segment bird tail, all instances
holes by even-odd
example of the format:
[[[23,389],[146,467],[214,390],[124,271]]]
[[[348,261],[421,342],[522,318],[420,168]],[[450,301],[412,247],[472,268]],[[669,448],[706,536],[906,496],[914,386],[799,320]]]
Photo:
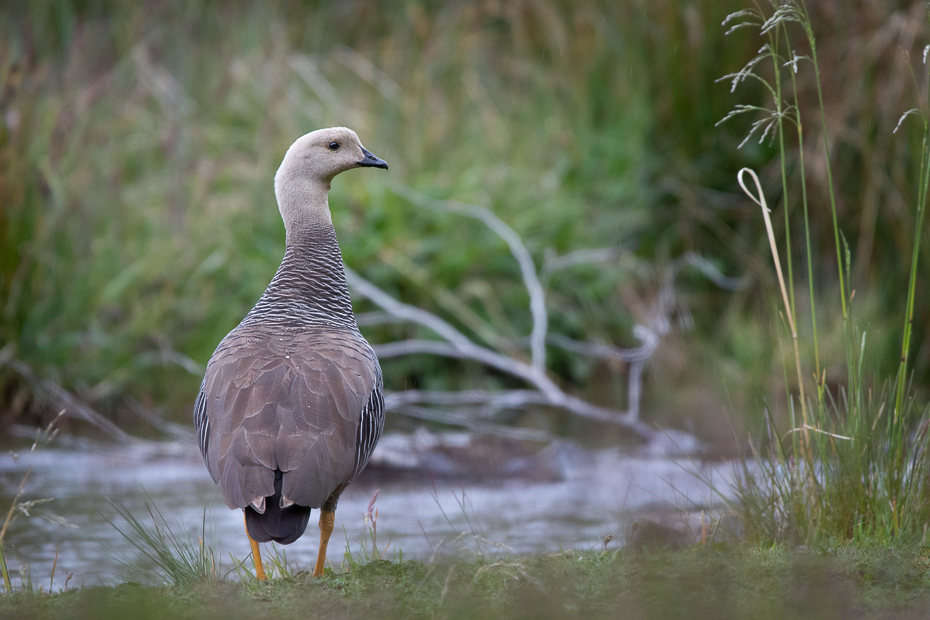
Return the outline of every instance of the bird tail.
[[[280,506],[283,476],[281,470],[275,470],[274,495],[266,498],[264,513],[259,513],[250,505],[244,509],[246,525],[249,536],[254,540],[261,543],[271,541],[285,545],[295,542],[306,531],[312,508],[295,504],[283,509]]]

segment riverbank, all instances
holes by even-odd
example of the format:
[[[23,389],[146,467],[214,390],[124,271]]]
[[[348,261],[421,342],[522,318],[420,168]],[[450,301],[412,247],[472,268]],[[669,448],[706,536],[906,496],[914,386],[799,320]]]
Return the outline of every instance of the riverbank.
[[[172,588],[126,583],[61,591],[51,595],[22,593],[0,597],[0,618],[207,618],[326,618],[578,618],[807,618],[919,618],[930,612],[930,584],[927,558],[922,550],[846,546],[826,551],[780,548],[763,550],[744,546],[726,549],[706,546],[684,551],[636,554],[625,551],[574,551],[518,557],[399,562],[375,561],[312,581],[306,573],[265,583],[227,581]]]

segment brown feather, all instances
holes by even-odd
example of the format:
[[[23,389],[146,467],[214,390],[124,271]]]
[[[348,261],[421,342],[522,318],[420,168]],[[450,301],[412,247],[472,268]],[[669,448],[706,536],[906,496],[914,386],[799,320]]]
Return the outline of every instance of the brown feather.
[[[319,509],[335,491],[349,483],[355,472],[357,432],[361,414],[375,389],[378,373],[376,357],[358,332],[347,328],[243,325],[232,331],[220,344],[207,366],[204,388],[206,396],[206,415],[209,422],[206,461],[211,475],[220,486],[227,506],[243,508],[258,496],[271,496],[274,492],[274,470],[283,472],[282,495],[300,505]]]

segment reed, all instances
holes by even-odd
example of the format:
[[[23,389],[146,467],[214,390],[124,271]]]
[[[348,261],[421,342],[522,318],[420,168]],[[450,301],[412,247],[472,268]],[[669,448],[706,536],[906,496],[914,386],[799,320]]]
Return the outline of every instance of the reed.
[[[770,15],[758,7],[732,15],[738,27],[753,27],[769,41],[756,60],[731,77],[734,87],[750,78],[764,83],[773,101],[773,107],[739,106],[725,120],[739,114],[764,112],[753,128],[764,138],[777,132],[783,194],[786,198],[790,180],[785,163],[788,151],[783,126],[786,121],[796,124],[798,132],[797,157],[803,207],[801,226],[805,229],[813,347],[800,347],[796,313],[796,293],[788,294],[782,273],[780,256],[791,256],[790,221],[785,197],[786,238],[783,245],[775,238],[762,185],[753,171],[740,171],[740,183],[746,193],[761,207],[782,294],[782,316],[791,341],[797,381],[785,381],[791,426],[785,430],[767,410],[765,434],[750,443],[752,460],[743,462],[735,509],[741,512],[748,531],[759,541],[833,545],[848,541],[923,542],[930,513],[930,461],[927,457],[929,410],[917,404],[915,391],[905,380],[924,207],[927,189],[927,121],[924,125],[924,159],[919,170],[915,241],[912,255],[900,369],[895,380],[866,377],[862,366],[868,355],[867,330],[859,330],[848,290],[852,269],[851,253],[840,230],[833,185],[832,165],[813,24],[804,0],[777,3]],[[820,356],[814,298],[815,287],[806,180],[810,172],[805,168],[803,118],[796,75],[799,70],[813,73],[825,153],[824,164],[834,236],[847,381],[834,393],[828,387]],[[774,79],[761,76],[755,68],[762,59],[771,59]],[[816,399],[805,392],[805,369],[811,369],[816,385]],[[800,36],[809,46],[809,55],[802,56],[794,50]],[[783,73],[790,73],[791,90],[785,93]],[[744,172],[755,181],[751,189],[744,184]],[[800,351],[813,349],[813,361]],[[800,421],[794,415],[800,409]]]
[[[901,359],[897,379],[897,399],[895,405],[896,414],[903,407],[902,399],[905,392],[905,388],[912,337],[915,305],[921,243],[928,191],[930,191],[930,112],[930,79],[926,85],[927,93],[923,108],[914,108],[903,115],[895,129],[895,133],[908,116],[915,112],[923,121],[922,144],[920,162],[920,173],[917,185],[916,223],[912,245],[909,282],[902,339]],[[927,48],[925,48],[923,57],[924,65],[927,65]],[[919,80],[914,75],[915,86]],[[927,19],[930,21],[930,12]]]

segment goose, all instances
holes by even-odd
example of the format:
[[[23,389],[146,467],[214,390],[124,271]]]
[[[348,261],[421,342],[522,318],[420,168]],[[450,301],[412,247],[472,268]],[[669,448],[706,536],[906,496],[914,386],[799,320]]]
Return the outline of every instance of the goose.
[[[285,252],[278,270],[260,299],[242,321],[220,342],[208,363],[193,414],[199,446],[211,477],[218,486],[229,509],[242,509],[258,580],[266,580],[258,543],[273,541],[284,545],[295,542],[306,530],[312,509],[319,509],[320,545],[313,576],[322,577],[328,542],[334,527],[336,506],[343,491],[365,467],[384,427],[383,377],[375,353],[359,331],[351,305],[343,260],[331,218],[327,195],[335,175],[357,167],[388,168],[388,164],[364,148],[355,132],[343,126],[316,130],[297,139],[287,151],[274,178],[275,197],[286,229]]]

